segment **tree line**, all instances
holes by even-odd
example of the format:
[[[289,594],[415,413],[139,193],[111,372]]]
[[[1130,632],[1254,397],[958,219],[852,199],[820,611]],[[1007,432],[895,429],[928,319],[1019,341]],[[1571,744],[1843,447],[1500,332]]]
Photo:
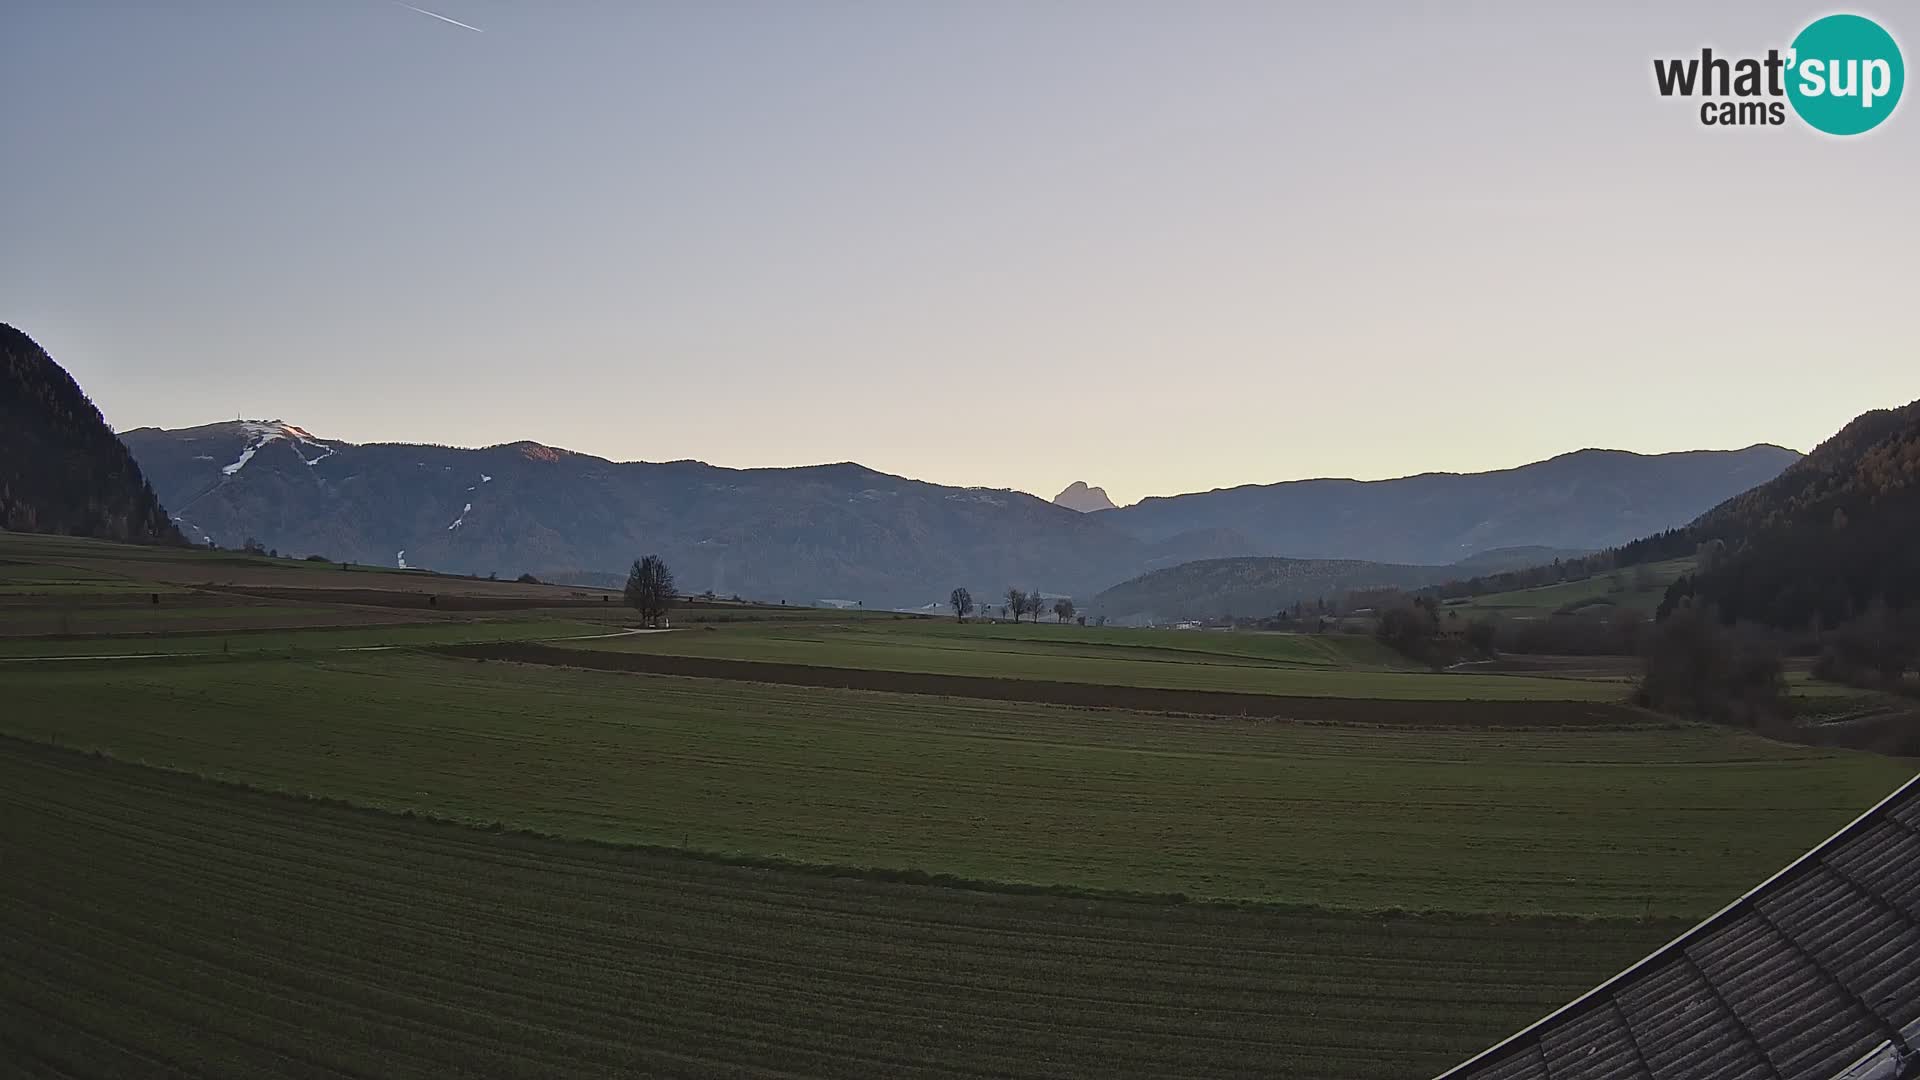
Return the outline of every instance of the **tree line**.
[[[1049,608],[1044,598],[1037,589],[1029,591],[1010,587],[1005,596],[1006,602],[1000,609],[1002,617],[1010,617],[1017,622],[1024,616],[1031,615],[1036,623]],[[957,621],[964,621],[978,610],[970,591],[964,587],[957,587],[950,593],[949,604]],[[1071,598],[1060,597],[1054,600],[1050,607],[1058,622],[1063,623],[1076,620],[1078,610]],[[1078,622],[1084,626],[1086,619],[1078,616]]]

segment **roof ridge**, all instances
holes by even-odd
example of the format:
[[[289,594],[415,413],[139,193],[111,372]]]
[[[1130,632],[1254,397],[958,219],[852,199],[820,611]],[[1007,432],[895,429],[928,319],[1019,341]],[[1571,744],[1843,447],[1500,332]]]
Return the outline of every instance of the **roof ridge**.
[[[1436,1076],[1435,1080],[1465,1080],[1474,1070],[1503,1061],[1560,1023],[1577,1017],[1611,998],[1612,992],[1629,984],[1633,976],[1679,954],[1686,957],[1685,948],[1728,923],[1759,900],[1819,861],[1821,857],[1885,819],[1906,832],[1920,833],[1891,815],[1891,810],[1910,796],[1920,796],[1920,774],[1916,774],[1839,830],[1705,919],[1602,983],[1512,1035]]]

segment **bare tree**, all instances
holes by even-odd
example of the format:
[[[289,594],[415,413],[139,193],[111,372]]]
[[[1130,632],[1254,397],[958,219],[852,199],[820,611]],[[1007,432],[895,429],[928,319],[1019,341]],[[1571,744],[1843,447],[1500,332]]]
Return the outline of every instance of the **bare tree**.
[[[637,611],[648,627],[655,627],[666,616],[676,597],[674,578],[670,570],[658,554],[649,554],[634,562],[624,590],[626,602]]]
[[[1009,588],[1006,595],[1007,603],[1006,607],[1011,613],[1016,624],[1022,615],[1028,610],[1028,596],[1026,592],[1016,588]]]
[[[1070,598],[1063,598],[1055,602],[1053,608],[1057,621],[1064,624],[1074,618],[1076,610],[1074,603]]]
[[[956,616],[956,621],[962,621],[974,611],[974,603],[969,591],[963,587],[956,587],[950,595],[950,604]]]
[[[1035,588],[1028,592],[1028,605],[1027,609],[1036,624],[1040,615],[1045,612],[1045,603],[1039,590]]]

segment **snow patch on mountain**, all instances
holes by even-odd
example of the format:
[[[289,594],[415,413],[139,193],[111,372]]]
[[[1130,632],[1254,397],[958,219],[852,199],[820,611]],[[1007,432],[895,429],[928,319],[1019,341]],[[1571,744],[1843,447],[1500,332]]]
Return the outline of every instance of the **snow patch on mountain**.
[[[472,504],[469,502],[464,505],[460,515],[447,527],[448,531],[456,529],[462,525],[464,521],[464,515],[472,511]]]
[[[232,476],[247,464],[265,442],[251,442],[244,447],[237,461],[222,468],[223,475]]]
[[[254,456],[258,451],[271,443],[284,440],[291,443],[303,462],[311,468],[337,451],[337,447],[317,439],[303,428],[277,420],[267,421],[238,421],[236,427],[248,439],[238,459],[222,469],[223,474],[230,477],[239,472]],[[321,451],[310,460],[307,454],[309,450]]]
[[[198,526],[177,514],[171,514],[170,516],[176,525],[190,532],[200,542],[211,541],[211,536]]]

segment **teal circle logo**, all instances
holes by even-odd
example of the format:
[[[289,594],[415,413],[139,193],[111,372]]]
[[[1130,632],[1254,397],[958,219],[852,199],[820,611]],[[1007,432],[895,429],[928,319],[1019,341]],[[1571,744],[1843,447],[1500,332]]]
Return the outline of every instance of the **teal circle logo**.
[[[1796,113],[1813,128],[1829,134],[1843,136],[1860,134],[1881,124],[1898,104],[1904,85],[1904,64],[1897,42],[1877,22],[1859,15],[1837,14],[1820,18],[1803,29],[1792,42],[1787,95]]]

